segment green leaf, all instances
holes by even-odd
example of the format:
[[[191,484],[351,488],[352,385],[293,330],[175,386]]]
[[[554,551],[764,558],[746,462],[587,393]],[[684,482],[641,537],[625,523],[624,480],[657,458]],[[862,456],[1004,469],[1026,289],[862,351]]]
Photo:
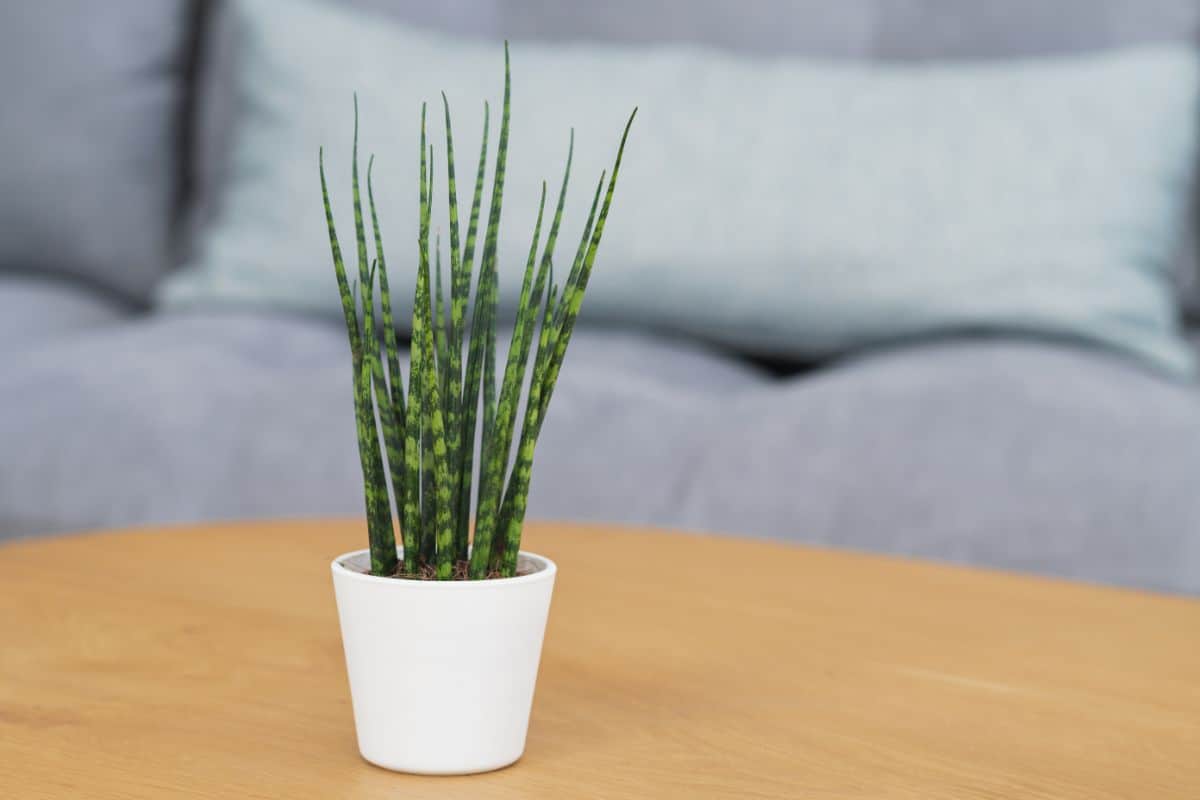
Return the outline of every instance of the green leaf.
[[[462,510],[463,482],[461,472],[463,463],[462,448],[463,425],[461,417],[462,393],[462,350],[466,324],[466,309],[470,287],[471,264],[464,264],[460,249],[460,234],[451,113],[446,95],[442,91],[447,153],[447,174],[450,244],[450,305],[447,356],[444,370],[445,380],[444,404],[446,409],[447,445],[451,471],[452,488],[451,497],[455,555],[455,561],[467,559],[469,522],[467,512]]]
[[[542,210],[545,199],[545,184],[534,234],[534,242],[529,253],[505,375],[498,414],[502,417],[499,430],[502,441],[496,446],[502,453],[499,464],[501,478],[493,488],[498,500],[508,495],[503,474],[507,465],[520,389],[523,383],[534,331],[546,284],[551,278],[554,251],[564,208],[573,157],[574,130],[569,137],[567,157],[554,214],[536,278],[530,291],[530,277],[542,220]],[[502,565],[504,551],[507,546],[506,521],[502,502],[497,534],[494,538],[490,560],[494,566]],[[543,326],[547,322],[554,305],[552,300],[545,308]],[[506,484],[510,487],[514,478],[510,476]],[[537,381],[544,377],[536,374],[532,380]],[[516,464],[512,473],[516,474]]]
[[[413,336],[410,352],[409,387],[405,432],[404,465],[406,490],[403,499],[402,529],[404,546],[404,572],[409,575],[418,573],[420,565],[420,552],[423,524],[421,496],[423,487],[421,469],[423,401],[422,348],[423,335],[418,302],[420,294],[419,287],[415,293],[413,317]]]
[[[434,485],[435,475],[433,459],[432,416],[435,410],[431,404],[431,398],[438,379],[432,345],[426,347],[426,340],[432,341],[430,314],[429,253],[429,235],[431,211],[432,153],[426,147],[426,104],[421,107],[419,196],[418,275],[413,309],[414,319],[412,344],[414,357],[420,357],[422,380],[421,384],[423,413],[420,419],[421,455],[421,505],[420,558],[422,566],[433,562],[436,556],[435,530],[436,494]],[[417,326],[418,316],[420,320],[419,330]]]
[[[353,295],[350,288],[338,239],[328,191],[323,162],[323,147],[319,151],[319,167],[323,201],[336,277],[353,358],[356,364],[362,359],[362,349],[356,309]],[[356,376],[354,385],[358,385]]]
[[[438,368],[437,339],[444,341],[445,329],[441,326],[442,308],[440,293],[436,316],[431,307],[429,239],[429,224],[431,215],[433,160],[431,149],[428,170],[425,161],[425,111],[423,105],[421,135],[422,153],[420,173],[421,179],[421,198],[417,289],[414,301],[414,319],[420,317],[420,347],[423,398],[422,403],[426,410],[422,425],[423,448],[422,463],[422,514],[425,519],[421,554],[428,561],[436,561],[436,577],[440,580],[452,579],[454,562],[452,496],[444,417]],[[414,327],[414,347],[418,347],[418,331]]]
[[[496,307],[494,302],[487,306],[485,321],[484,360],[482,383],[482,406],[483,416],[480,449],[480,477],[476,505],[475,532],[469,571],[472,577],[485,577],[489,569],[492,539],[495,528],[497,508],[488,500],[494,495],[490,484],[494,474],[488,468],[496,448],[495,426],[496,414],[495,378],[496,370],[496,356],[495,352],[496,334],[495,327]]]
[[[349,286],[337,238],[324,170],[322,150],[319,156],[322,192],[334,263],[352,354],[356,427],[364,486],[364,493],[372,568],[374,574],[386,575],[395,572],[396,552],[390,505],[371,393],[371,372],[374,367],[371,344],[376,343],[374,332],[368,324],[371,320],[369,305],[363,310],[366,318],[360,328],[354,295]],[[356,237],[358,248],[360,282],[368,285],[360,290],[369,299],[372,275],[366,263],[366,248],[359,191],[357,149],[358,129],[357,99],[355,97],[355,115],[352,181]]]
[[[383,369],[383,359],[374,317],[375,302],[374,295],[375,278],[380,266],[379,257],[383,254],[381,237],[374,203],[372,185],[373,155],[368,163],[368,202],[370,208],[377,258],[372,262],[367,284],[360,284],[365,356],[371,366],[375,405],[379,412],[379,420],[387,463],[387,471],[380,465],[380,472],[385,498],[387,494],[385,474],[389,471],[396,497],[396,512],[402,514],[404,489],[403,447],[404,449],[403,422],[398,416],[393,401],[393,396]],[[395,337],[390,311],[390,300],[385,299],[384,332],[389,344],[389,357],[395,365],[392,374],[399,380],[398,357],[395,346]],[[392,505],[389,497],[387,503],[388,527],[392,528]],[[381,281],[386,285],[386,279],[380,271]],[[374,411],[370,413],[373,422]]]
[[[469,535],[476,424],[481,378],[481,366],[484,341],[482,319],[482,293],[477,291],[471,318],[471,328],[461,404],[458,467],[459,485],[457,491],[456,550],[465,559]],[[482,140],[467,234],[461,265],[461,277],[466,286],[461,295],[465,307],[470,283],[485,174],[489,124],[489,109],[485,101]],[[466,322],[464,318],[463,327],[465,336]]]
[[[435,237],[434,257],[435,261],[434,273],[435,277],[435,299],[433,328],[435,335],[435,343],[438,366],[443,392],[445,389],[445,384],[448,379],[447,370],[449,358],[448,353],[448,342],[447,321],[445,311],[445,298],[443,290],[440,236],[440,231]]]
[[[375,245],[376,259],[378,263],[380,291],[388,372],[388,384],[393,405],[402,428],[405,414],[405,404],[402,378],[399,357],[399,348],[392,308],[386,261],[373,193],[372,172],[374,157],[371,157],[368,168],[368,199]]]
[[[554,284],[549,292],[542,316],[539,339],[516,459],[503,501],[499,518],[498,535],[503,538],[504,544],[499,564],[501,577],[512,577],[516,571],[536,443],[540,433],[542,412],[541,393],[550,356],[554,349],[557,332],[551,323],[551,313],[554,309],[559,287]]]
[[[451,503],[452,497],[448,452],[446,444],[445,425],[439,386],[437,380],[426,380],[424,387],[426,392],[425,401],[429,409],[429,447],[426,451],[426,456],[432,456],[431,463],[425,468],[432,473],[435,498],[433,505],[434,515],[436,565],[436,576],[440,581],[452,578],[455,557]],[[427,324],[424,331],[425,339],[423,350],[425,375],[432,377],[436,375],[434,361],[434,343],[432,326]],[[421,266],[421,271],[428,276],[429,264],[426,260]],[[431,323],[428,301],[424,305],[427,321]],[[427,277],[424,282],[428,285]]]
[[[485,481],[488,491],[480,497],[479,504],[499,513],[499,505],[504,489],[505,475],[508,465],[516,413],[521,388],[524,382],[528,351],[525,339],[531,336],[536,320],[546,269],[539,270],[540,279],[535,299],[533,283],[534,267],[536,262],[546,197],[546,185],[543,181],[538,211],[519,298],[517,315],[507,356],[496,413],[495,426],[489,441],[489,454],[482,464],[486,476]],[[477,526],[476,548],[490,549],[489,561],[494,562],[498,560],[501,541],[493,541],[492,531]]]
[[[392,311],[385,256],[374,198],[372,177],[374,156],[369,161],[367,175],[368,201],[374,238],[382,311],[384,340],[388,370],[386,378],[383,373],[377,342],[374,349],[373,375],[376,403],[381,411],[381,420],[388,466],[395,498],[395,512],[401,519],[402,538],[408,528],[403,519],[407,489],[405,456],[406,438],[405,433],[406,419],[403,380],[399,364],[399,350]],[[367,327],[373,330],[373,323]]]
[[[488,466],[495,450],[494,433],[496,418],[495,393],[495,342],[496,336],[495,323],[497,296],[496,254],[498,231],[501,215],[510,125],[511,95],[511,80],[509,50],[505,42],[505,81],[501,124],[489,215],[476,295],[483,295],[483,307],[487,309],[483,348],[484,373],[482,381],[484,419],[480,457],[481,472],[476,514],[475,537],[470,562],[470,575],[479,578],[486,576],[490,556],[491,542],[498,510],[494,501],[495,491],[489,485],[490,470]]]
[[[586,253],[574,268],[564,291],[560,306],[555,315],[557,331],[555,349],[548,366],[542,389],[542,418],[544,422],[545,413],[557,379],[591,273],[611,205],[626,142],[637,111],[636,107],[630,116],[624,129],[602,207],[594,227],[590,232]]]

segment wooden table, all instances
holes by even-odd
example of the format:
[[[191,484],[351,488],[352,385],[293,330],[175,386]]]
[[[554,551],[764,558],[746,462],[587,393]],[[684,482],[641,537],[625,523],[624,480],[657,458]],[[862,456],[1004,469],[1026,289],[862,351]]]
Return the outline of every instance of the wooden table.
[[[98,534],[0,546],[0,798],[34,798],[556,798],[1166,798],[1200,798],[1200,601],[927,564],[746,541],[608,527],[532,525],[525,544],[556,559],[560,569],[525,759],[509,769],[468,778],[417,778],[373,768],[357,756],[327,561],[366,539],[359,522],[241,524]]]

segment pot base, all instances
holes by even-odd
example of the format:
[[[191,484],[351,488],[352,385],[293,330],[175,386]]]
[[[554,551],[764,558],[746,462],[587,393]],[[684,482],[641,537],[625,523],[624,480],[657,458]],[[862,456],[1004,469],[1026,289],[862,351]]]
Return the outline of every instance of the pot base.
[[[391,771],[405,774],[429,776],[443,776],[472,775],[492,772],[504,769],[518,762],[523,755],[523,751],[514,758],[502,760],[498,762],[481,764],[468,767],[445,769],[434,769],[422,768],[400,762],[390,761],[385,759],[375,760],[360,752],[361,758],[373,766]]]

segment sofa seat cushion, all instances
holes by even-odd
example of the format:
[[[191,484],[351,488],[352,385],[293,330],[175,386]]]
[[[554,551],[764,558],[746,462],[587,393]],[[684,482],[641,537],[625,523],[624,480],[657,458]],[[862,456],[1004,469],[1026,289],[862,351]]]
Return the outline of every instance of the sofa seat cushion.
[[[904,554],[1200,594],[1200,394],[1099,352],[1009,340],[930,344],[885,352],[805,376],[777,378],[695,345],[636,333],[580,328],[572,345],[537,454],[530,504],[530,517],[644,523]],[[98,327],[82,338],[33,344],[0,370],[0,439],[0,538],[97,527],[247,517],[363,514],[345,335],[337,325],[295,317],[199,313],[153,317]]]
[[[127,306],[110,297],[98,294],[72,281],[43,277],[0,274],[0,353],[8,352],[11,358],[21,358],[24,350],[62,339],[85,336],[98,327],[124,320],[131,311]]]
[[[30,346],[0,372],[0,435],[6,457],[0,459],[0,538],[98,527],[242,517],[362,514],[362,494],[353,420],[348,346],[341,326],[302,318],[229,313],[156,316],[98,329],[83,340]],[[670,510],[661,488],[684,472],[679,466],[699,457],[705,441],[690,424],[693,408],[759,384],[759,372],[691,345],[641,335],[579,329],[562,372],[545,437],[551,443],[533,480],[546,508],[570,507],[574,516],[595,519],[616,512],[630,519],[665,518]]]
[[[788,381],[732,398],[708,433],[706,460],[690,465],[691,486],[676,521],[686,527],[728,530],[836,546],[913,555],[1176,591],[1200,593],[1200,396],[1193,387],[1164,380],[1097,352],[1014,341],[980,341],[896,349],[799,380]]]

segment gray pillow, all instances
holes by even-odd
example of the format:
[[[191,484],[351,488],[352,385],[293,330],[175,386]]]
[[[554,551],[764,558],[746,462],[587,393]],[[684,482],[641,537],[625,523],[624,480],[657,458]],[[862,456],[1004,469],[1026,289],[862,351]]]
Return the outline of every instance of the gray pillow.
[[[837,0],[756,0],[749,14],[740,0],[610,0],[604,3],[564,3],[556,0],[459,0],[445,5],[459,10],[460,30],[487,18],[494,36],[556,40],[682,41],[710,44],[745,52],[879,60],[999,59],[1084,52],[1134,45],[1200,41],[1200,0]],[[1192,196],[1187,229],[1178,244],[1174,268],[1178,296],[1189,317],[1200,323],[1200,196]],[[406,19],[411,16],[406,4],[394,0],[352,0],[356,5],[389,6]],[[450,14],[444,13],[438,27],[454,28]]]
[[[0,4],[0,95],[3,99],[0,135],[0,270],[70,276],[135,301],[145,301],[169,263],[170,228],[177,198],[180,124],[186,86],[192,4],[183,0],[104,0],[42,0]]]
[[[1200,1],[1187,0],[875,0],[756,0],[750,14],[739,0],[611,0],[605,3],[563,2],[559,0],[444,0],[438,3],[410,3],[403,0],[339,0],[342,5],[386,12],[401,20],[431,28],[475,36],[556,41],[697,42],[746,53],[769,55],[788,54],[859,60],[997,59],[1093,51],[1122,46],[1167,42],[1196,42],[1200,34]],[[230,44],[231,26],[215,24],[202,86],[207,98],[197,150],[197,188],[191,221],[198,227],[216,215],[221,187],[227,178],[234,48]],[[1173,265],[1179,298],[1192,317],[1200,321],[1200,270],[1197,266],[1196,228],[1200,225],[1200,198],[1194,198]]]
[[[641,105],[636,137],[622,170],[627,188],[609,225],[602,262],[589,289],[590,318],[626,323],[652,322],[752,352],[799,359],[823,358],[896,338],[980,329],[1064,337],[1119,349],[1181,376],[1192,371],[1190,354],[1175,334],[1168,264],[1195,152],[1197,57],[1191,48],[1158,46],[1038,59],[871,66],[788,58],[752,59],[681,47],[550,46],[526,42],[515,49],[514,127],[504,216],[510,231],[531,231],[549,154],[562,154],[567,127],[578,127],[573,175],[589,183],[607,164],[616,130],[633,104]],[[356,89],[364,116],[362,152],[380,155],[376,193],[387,239],[412,241],[416,109],[443,87],[458,111],[460,152],[470,152],[483,97],[494,96],[497,46],[409,27],[323,3],[240,0],[236,5],[240,46],[230,178],[224,185],[219,214],[205,230],[193,259],[163,287],[162,300],[173,307],[225,304],[338,313],[314,161],[322,143],[333,175],[345,175],[350,142],[349,99]],[[510,232],[500,238],[500,264],[521,264],[528,243]],[[514,300],[520,271],[501,268],[501,303]],[[344,181],[330,189],[336,213],[346,218]],[[581,222],[577,199],[566,217],[565,241]],[[399,283],[412,261],[391,261]]]

